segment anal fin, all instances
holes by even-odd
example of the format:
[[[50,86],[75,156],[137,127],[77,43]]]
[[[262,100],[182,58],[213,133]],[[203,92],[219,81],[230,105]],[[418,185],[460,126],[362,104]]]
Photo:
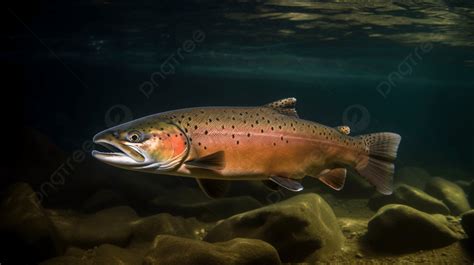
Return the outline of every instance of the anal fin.
[[[348,171],[344,168],[337,168],[333,169],[328,169],[321,172],[322,173],[315,178],[317,178],[322,182],[335,190],[341,190],[344,186],[346,178],[347,172]]]
[[[272,176],[271,178],[270,176],[270,180],[282,187],[291,191],[297,192],[303,190],[304,188],[301,183],[296,180],[288,178],[276,176]]]

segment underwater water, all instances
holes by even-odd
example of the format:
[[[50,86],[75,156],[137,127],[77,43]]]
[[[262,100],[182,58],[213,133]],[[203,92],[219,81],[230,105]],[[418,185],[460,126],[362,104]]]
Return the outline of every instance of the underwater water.
[[[4,76],[15,85],[7,86],[22,102],[7,110],[5,117],[14,112],[22,113],[20,130],[11,141],[21,155],[6,167],[6,177],[1,179],[0,229],[6,246],[0,257],[0,264],[189,264],[371,263],[472,264],[474,224],[474,148],[472,104],[474,97],[474,5],[469,1],[392,1],[384,0],[344,1],[232,1],[192,0],[170,1],[128,1],[71,0],[67,1],[35,1],[27,7],[8,7],[4,14],[9,26],[3,37],[1,58],[9,72]],[[304,191],[296,193],[284,189],[270,190],[258,181],[233,181],[225,197],[212,199],[204,195],[194,179],[129,171],[104,164],[91,156],[93,136],[100,131],[148,115],[181,108],[207,106],[259,106],[288,97],[296,97],[299,117],[333,127],[344,125],[350,127],[352,136],[378,132],[394,132],[402,136],[395,165],[393,195],[381,195],[364,179],[351,171],[343,189],[336,192],[316,179],[308,177],[303,180]]]

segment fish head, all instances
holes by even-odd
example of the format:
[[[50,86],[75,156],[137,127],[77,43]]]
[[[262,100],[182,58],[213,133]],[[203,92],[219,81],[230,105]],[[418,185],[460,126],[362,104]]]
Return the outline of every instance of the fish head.
[[[164,119],[150,118],[144,118],[138,120],[129,122],[103,131],[95,135],[93,139],[94,143],[101,145],[110,150],[106,152],[95,150],[91,153],[95,158],[101,161],[114,166],[131,170],[159,173],[161,171],[169,171],[174,169],[184,161],[188,154],[189,141],[185,133],[176,125],[171,122]]]

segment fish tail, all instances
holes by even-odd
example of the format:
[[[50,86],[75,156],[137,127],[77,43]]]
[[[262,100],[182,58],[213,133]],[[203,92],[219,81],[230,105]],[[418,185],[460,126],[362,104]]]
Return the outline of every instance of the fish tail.
[[[397,156],[398,149],[401,139],[400,135],[393,133],[388,133],[376,133],[359,136],[360,139],[364,141],[365,145],[368,150],[368,159],[364,159],[356,165],[356,169],[360,175],[364,176],[372,184],[373,184],[380,193],[388,195],[392,193],[393,178],[394,172],[394,162]]]

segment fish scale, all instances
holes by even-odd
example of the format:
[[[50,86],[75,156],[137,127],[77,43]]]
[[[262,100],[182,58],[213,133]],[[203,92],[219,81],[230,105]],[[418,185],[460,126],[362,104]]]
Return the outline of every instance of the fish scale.
[[[397,133],[377,133],[353,137],[349,136],[350,128],[346,126],[330,127],[314,122],[300,119],[295,109],[296,98],[288,98],[257,107],[205,107],[176,110],[152,115],[112,128],[98,134],[94,138],[94,142],[112,146],[121,151],[109,153],[94,151],[93,155],[104,162],[126,169],[196,178],[200,187],[211,197],[224,195],[229,180],[270,180],[285,188],[294,191],[303,190],[299,180],[306,176],[314,177],[336,190],[340,190],[344,185],[348,168],[353,168],[372,183],[381,193],[390,194],[392,189],[393,165],[401,138]]]
[[[259,177],[266,177],[273,174],[281,174],[299,179],[307,175],[317,175],[318,172],[306,172],[309,167],[314,171],[321,170],[312,166],[315,159],[310,159],[309,164],[305,165],[302,161],[297,161],[292,165],[285,163],[289,170],[284,170],[274,164],[279,163],[290,154],[299,153],[310,145],[311,149],[307,152],[314,153],[323,148],[330,146],[355,153],[365,152],[363,141],[342,134],[335,129],[316,123],[281,114],[273,109],[265,107],[241,108],[217,107],[212,108],[208,107],[183,110],[165,115],[164,116],[173,122],[181,125],[187,133],[197,157],[205,156],[221,150],[233,154],[226,161],[226,170],[220,173],[230,176],[234,179],[255,179]],[[253,154],[246,153],[256,151],[255,146],[259,147],[260,151],[258,156],[267,160],[256,159]],[[236,164],[230,158],[236,158]],[[261,153],[274,154],[271,156]],[[271,163],[265,166],[266,161]],[[250,157],[251,159],[246,158],[242,156]]]

